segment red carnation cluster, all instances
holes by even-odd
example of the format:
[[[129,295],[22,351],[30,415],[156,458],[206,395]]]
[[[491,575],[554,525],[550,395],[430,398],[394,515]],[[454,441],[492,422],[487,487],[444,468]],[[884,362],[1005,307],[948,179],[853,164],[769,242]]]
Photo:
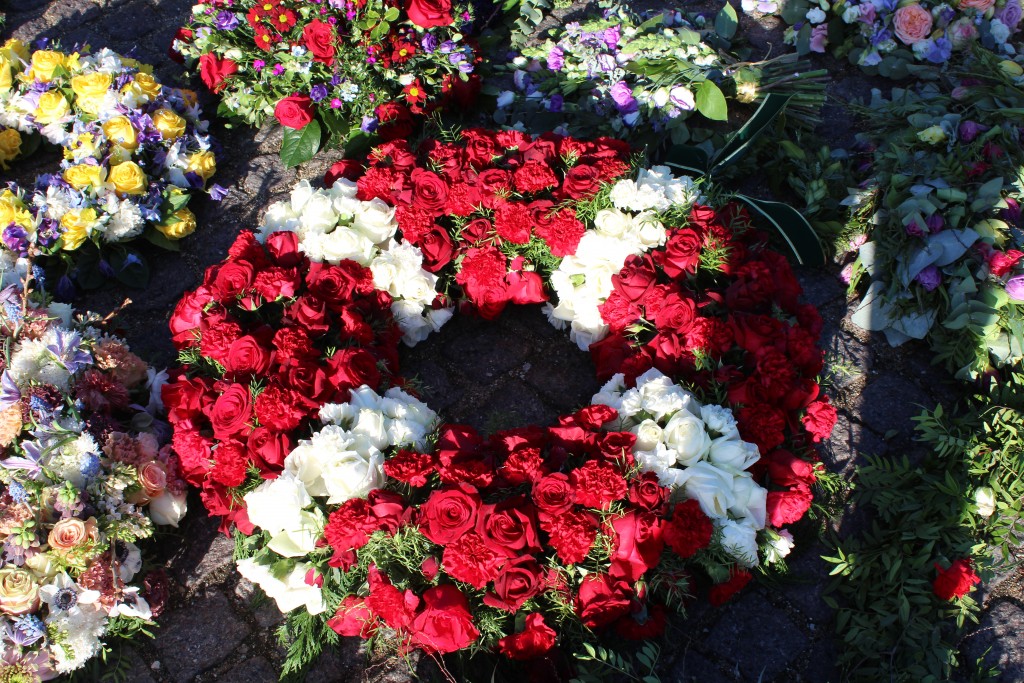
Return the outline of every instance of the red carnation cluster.
[[[439,273],[454,262],[454,280],[470,302],[486,319],[494,319],[508,303],[526,304],[546,301],[545,273],[523,255],[528,246],[540,244],[557,258],[573,254],[586,229],[572,208],[559,205],[567,200],[589,199],[605,184],[628,172],[629,145],[606,137],[590,142],[549,134],[534,137],[515,131],[467,129],[456,143],[429,140],[413,151],[404,139],[395,139],[373,150],[366,173],[358,177],[359,199],[381,198],[398,207],[397,218],[403,238],[423,250],[426,269]],[[402,134],[409,132],[399,112],[389,113],[388,126],[400,126]],[[349,165],[342,165],[328,173],[330,179],[353,173]]]
[[[757,444],[764,458],[755,471],[759,475],[771,460],[793,456],[780,448],[788,443],[793,449],[810,452],[809,444],[827,438],[836,423],[836,412],[815,382],[823,364],[823,352],[817,345],[823,323],[814,306],[797,302],[802,291],[786,258],[767,248],[765,236],[751,228],[747,214],[734,203],[719,210],[695,205],[685,226],[670,228],[666,245],[647,254],[631,257],[613,281],[613,292],[599,310],[612,333],[590,347],[600,378],[623,372],[629,384],[650,367],[699,388],[724,387],[744,439]],[[777,480],[778,468],[768,467],[768,481],[787,488],[769,492],[768,508],[769,522],[776,527],[799,520],[811,505],[814,468],[801,459],[803,476]],[[638,326],[650,331],[634,334]]]
[[[297,236],[289,232],[273,232],[262,246],[251,232],[242,232],[231,247],[227,260],[206,270],[203,284],[180,301],[169,321],[174,343],[189,361],[163,389],[163,396],[174,431],[173,441],[186,481],[202,489],[203,501],[211,514],[225,516],[225,529],[233,521],[245,530],[249,527],[229,489],[242,485],[250,468],[258,469],[264,477],[276,476],[304,426],[325,403],[347,401],[350,389],[366,384],[377,388],[383,379],[380,367],[397,370],[397,346],[402,334],[391,315],[389,295],[374,289],[371,271],[352,261],[343,261],[337,265],[310,262],[297,247]]]
[[[598,404],[561,419],[553,428],[530,427],[500,432],[485,440],[471,427],[450,424],[442,427],[434,454],[401,451],[387,461],[386,472],[411,488],[405,496],[377,490],[366,500],[348,501],[330,515],[325,534],[333,554],[330,564],[348,570],[357,565],[358,553],[375,531],[394,535],[402,526],[414,525],[433,546],[422,562],[420,575],[407,580],[400,591],[377,566],[369,569],[369,596],[344,600],[329,625],[341,634],[368,637],[383,625],[397,631],[405,645],[443,654],[467,647],[479,635],[468,605],[502,614],[522,615],[523,629],[498,640],[496,651],[516,660],[544,657],[557,643],[550,608],[569,603],[585,626],[594,629],[612,628],[623,637],[650,638],[660,634],[666,621],[661,591],[636,589],[666,562],[675,568],[711,546],[714,526],[695,501],[669,503],[669,493],[652,474],[639,474],[630,455],[635,435],[605,428],[618,415],[614,409]],[[720,600],[743,587],[738,578],[711,590]],[[552,566],[586,565],[586,575],[552,570]],[[733,567],[733,576],[751,576]]]

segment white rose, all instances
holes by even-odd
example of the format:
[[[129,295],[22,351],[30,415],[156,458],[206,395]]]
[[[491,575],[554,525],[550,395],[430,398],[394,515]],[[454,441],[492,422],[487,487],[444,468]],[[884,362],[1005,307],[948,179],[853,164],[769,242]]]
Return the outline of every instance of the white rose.
[[[658,444],[662,443],[663,430],[654,420],[646,419],[631,429],[636,436],[635,449],[645,451],[654,449]]]
[[[366,266],[370,264],[375,250],[372,242],[363,235],[349,228],[340,227],[333,232],[324,236],[320,244],[324,260],[334,265],[345,259],[350,259],[362,265]]]
[[[984,517],[989,517],[995,512],[996,503],[994,491],[988,487],[979,487],[974,494],[975,502],[978,508],[978,513]]]
[[[723,471],[706,462],[701,461],[684,469],[677,469],[678,475],[675,484],[684,488],[687,498],[694,499],[699,502],[704,513],[713,518],[717,519],[726,518],[728,509],[734,505],[733,483],[734,477],[729,473]]]
[[[712,463],[721,468],[736,473],[744,471],[760,459],[759,449],[756,445],[731,437],[720,437],[712,441],[708,458]]]
[[[293,187],[290,194],[290,203],[292,210],[296,213],[301,213],[305,205],[316,192],[308,180],[302,180]]]
[[[678,411],[669,421],[664,430],[664,438],[667,445],[677,451],[679,463],[686,466],[692,465],[707,455],[712,444],[702,420],[685,411]]]
[[[148,507],[149,515],[155,524],[177,527],[179,522],[187,512],[186,496],[182,494],[172,494],[166,490],[159,496],[151,500]]]
[[[342,199],[354,199],[358,192],[358,186],[356,182],[343,177],[338,179],[330,189],[330,193],[333,200]]]
[[[746,567],[752,567],[758,565],[758,547],[756,537],[756,530],[747,525],[732,520],[724,519],[716,521],[721,529],[721,542],[724,549],[740,564]]]
[[[768,541],[768,546],[766,554],[766,562],[771,563],[775,563],[788,556],[795,544],[792,534],[787,530],[781,530],[777,532],[769,532]]]
[[[710,430],[718,433],[723,436],[738,438],[739,434],[737,424],[734,415],[730,409],[715,405],[708,404],[701,407],[700,416]]]
[[[303,510],[286,528],[274,535],[268,545],[271,550],[284,557],[304,557],[315,550],[323,528],[323,520],[318,511],[309,511]]]
[[[388,446],[387,429],[387,425],[383,414],[376,410],[364,409],[359,411],[355,424],[351,427],[351,431],[355,434],[365,436],[375,449],[382,450]]]
[[[393,296],[397,295],[393,290],[398,279],[401,273],[401,267],[394,255],[388,252],[382,252],[374,258],[369,267],[373,275],[374,285],[376,289],[386,291]]]
[[[364,498],[373,490],[382,487],[386,480],[383,469],[384,457],[383,453],[375,448],[365,452],[349,450],[336,453],[323,464],[323,479],[329,495],[327,505],[336,505],[353,498]]]
[[[748,473],[744,475],[733,479],[733,492],[736,500],[729,510],[735,516],[746,520],[756,529],[761,529],[765,527],[767,490],[756,483]]]
[[[285,530],[302,527],[302,511],[313,503],[305,484],[293,471],[287,470],[275,479],[266,481],[257,488],[244,496],[250,522],[273,535]]]
[[[368,408],[379,409],[383,398],[375,392],[372,388],[365,384],[351,391],[349,401],[355,408],[360,409]]]
[[[274,599],[283,614],[303,606],[312,615],[323,613],[327,609],[320,587],[306,583],[306,576],[313,566],[305,563],[297,563],[283,579],[279,579],[274,576],[269,566],[259,563],[254,559],[250,558],[238,561],[237,566],[240,575],[260,586],[267,596]]]
[[[317,192],[308,199],[301,211],[301,221],[306,230],[312,232],[327,232],[337,224],[338,216],[334,210],[332,200],[323,193]]]
[[[397,224],[395,220],[395,207],[390,206],[379,198],[375,198],[370,201],[361,203],[360,210],[356,212],[354,216],[353,227],[358,230],[375,244],[381,244],[393,237],[397,229]]]
[[[326,424],[332,424],[340,426],[346,426],[350,425],[357,415],[359,411],[349,403],[339,404],[324,404],[319,411],[319,419]]]
[[[259,237],[260,241],[264,241],[269,234],[279,231],[286,231],[293,232],[297,230],[301,223],[298,214],[292,210],[289,204],[285,202],[279,202],[271,205],[267,210],[265,214],[260,228],[261,232]]]
[[[631,217],[623,212],[613,209],[603,209],[597,213],[594,219],[594,225],[598,233],[615,238],[620,238],[631,231],[633,227]]]
[[[645,251],[664,245],[667,240],[667,231],[663,224],[657,220],[656,215],[649,212],[642,212],[634,218],[634,226],[638,229],[636,233],[636,238],[643,249]]]

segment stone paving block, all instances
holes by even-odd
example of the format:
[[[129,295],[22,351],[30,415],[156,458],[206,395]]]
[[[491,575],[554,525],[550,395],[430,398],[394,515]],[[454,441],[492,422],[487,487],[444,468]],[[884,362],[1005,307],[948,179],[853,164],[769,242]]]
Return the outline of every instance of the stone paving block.
[[[444,368],[437,362],[428,356],[409,351],[401,353],[399,368],[402,376],[408,379],[415,379],[422,398],[434,411],[444,411],[458,400],[459,394],[455,390]]]
[[[839,673],[836,665],[837,653],[835,643],[829,638],[823,638],[812,643],[809,653],[805,655],[807,664],[804,670],[803,680],[807,683],[833,683],[840,680]],[[789,683],[784,680],[779,683]]]
[[[173,683],[187,683],[199,673],[214,668],[229,657],[250,633],[250,628],[234,614],[227,597],[220,593],[212,592],[191,601],[188,605],[162,616],[159,636],[153,643],[160,656],[161,667]],[[215,629],[210,628],[211,623],[217,624]]]
[[[705,640],[705,645],[725,660],[735,662],[744,681],[755,681],[763,674],[763,680],[770,680],[789,665],[806,646],[807,638],[789,618],[785,612],[773,606],[757,593],[749,593],[738,601],[725,608],[725,613]]]
[[[129,661],[129,666],[125,672],[125,680],[131,683],[155,683],[152,670],[141,655],[133,648],[129,647],[125,647],[121,654]]]
[[[895,374],[888,373],[871,378],[856,403],[860,413],[861,420],[880,434],[893,430],[897,433],[893,441],[908,441],[913,437],[912,418],[918,415],[925,408],[931,409],[935,407],[935,401],[931,396],[914,384]]]
[[[780,589],[781,594],[806,617],[820,625],[829,622],[834,612],[822,599],[824,588],[822,577],[826,577],[831,568],[821,557],[826,548],[814,542],[813,536],[805,539],[797,538],[797,549],[787,560],[788,569],[787,582]]]
[[[194,521],[188,525],[186,537],[188,540],[182,557],[175,560],[170,567],[173,575],[187,588],[191,589],[206,582],[216,574],[229,572],[233,563],[234,542],[222,534],[216,533],[216,523],[212,520],[200,520],[204,522],[209,521],[215,535],[209,534],[211,528]],[[190,510],[203,512],[199,506],[190,506]]]
[[[245,659],[225,672],[217,676],[215,680],[219,682],[228,683],[272,683],[278,680],[279,672],[277,668],[263,657],[257,656]]]
[[[667,679],[676,683],[726,683],[732,681],[732,677],[722,672],[716,664],[694,650],[689,649],[678,654]]]
[[[531,424],[544,425],[554,424],[558,416],[557,411],[549,408],[541,401],[541,395],[526,383],[516,379],[506,379],[496,384],[492,397],[482,405],[465,412],[465,420],[487,433],[526,426]]]
[[[819,452],[827,469],[848,476],[852,474],[854,466],[864,462],[864,455],[883,455],[888,449],[886,442],[871,430],[850,420],[845,414],[839,413],[837,422],[829,440],[825,442]]]
[[[534,357],[529,361],[529,367],[525,373],[526,382],[537,389],[549,404],[563,412],[568,413],[587,405],[594,394],[600,390],[601,384],[596,378],[594,365],[589,355],[576,349],[575,345],[563,346],[559,344],[548,352]]]
[[[455,316],[442,330],[440,334],[444,336],[443,352],[445,357],[457,367],[466,368],[468,378],[475,383],[489,382],[522,365],[530,355],[532,349],[529,339],[510,335],[491,322],[464,316]]]
[[[1024,609],[1019,603],[1006,600],[999,600],[985,612],[976,631],[967,638],[964,644],[965,660],[971,662],[979,658],[991,647],[984,659],[986,666],[995,667],[1001,672],[998,680],[1002,683],[1018,683],[1024,680]]]
[[[827,303],[839,299],[844,296],[845,288],[832,272],[823,268],[799,268],[795,269],[798,280],[803,288],[804,301],[816,307],[820,307]]]

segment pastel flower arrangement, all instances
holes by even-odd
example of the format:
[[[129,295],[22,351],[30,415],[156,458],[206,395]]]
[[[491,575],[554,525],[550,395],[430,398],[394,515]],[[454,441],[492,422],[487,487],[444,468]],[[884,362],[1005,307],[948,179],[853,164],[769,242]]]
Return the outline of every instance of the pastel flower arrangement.
[[[374,0],[366,2],[286,0],[208,0],[194,6],[189,24],[180,31],[172,49],[199,73],[208,88],[222,97],[222,111],[251,125],[261,125],[271,114],[286,129],[281,158],[290,166],[309,160],[328,138],[336,146],[355,145],[357,140],[408,136],[418,117],[454,102],[463,108],[473,101],[480,84],[475,72],[476,53],[465,35],[473,23],[472,5],[455,6],[448,0],[415,0],[403,4]]]
[[[0,524],[3,566],[0,572],[0,626],[6,634],[0,676],[19,681],[41,681],[72,672],[99,653],[104,636],[132,635],[162,612],[168,595],[167,578],[158,570],[142,576],[143,554],[138,543],[152,536],[157,525],[176,526],[185,513],[185,485],[179,474],[177,457],[164,442],[169,432],[159,419],[160,389],[167,374],[153,370],[131,352],[124,341],[97,329],[98,318],[80,317],[72,321],[73,309],[63,304],[40,305],[13,285],[0,292],[0,327],[5,341],[0,390]]]
[[[121,244],[141,236],[167,248],[196,229],[196,220],[187,205],[194,192],[207,191],[215,198],[222,198],[227,191],[209,182],[216,170],[215,154],[193,92],[167,87],[151,75],[152,68],[105,49],[67,53],[56,49],[40,49],[31,54],[18,40],[9,40],[0,51],[0,124],[9,127],[0,134],[0,157],[13,159],[17,132],[38,134],[65,151],[58,173],[40,175],[33,187],[5,190],[1,238],[4,250],[19,257],[60,256],[72,266],[74,253],[90,242],[98,247]]]
[[[851,62],[886,76],[902,78],[910,74],[915,65],[941,65],[947,63],[955,52],[965,52],[976,44],[1003,56],[1016,54],[1016,38],[1022,26],[1022,8],[1020,0],[962,0],[958,2],[897,2],[893,0],[841,0],[833,4],[802,0],[786,6],[781,15],[791,25],[786,32],[786,42],[797,45],[801,52],[823,52],[830,47],[840,56],[848,55]]]

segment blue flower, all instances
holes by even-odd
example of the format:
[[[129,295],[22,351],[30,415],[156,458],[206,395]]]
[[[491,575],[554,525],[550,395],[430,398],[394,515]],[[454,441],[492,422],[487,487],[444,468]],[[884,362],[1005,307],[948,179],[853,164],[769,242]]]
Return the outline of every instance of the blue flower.
[[[310,94],[311,101],[320,102],[328,96],[328,90],[326,86],[321,84],[312,87]]]
[[[17,481],[12,481],[8,488],[8,492],[15,503],[22,504],[27,503],[29,499],[29,494],[23,485]]]
[[[214,183],[208,190],[210,197],[215,201],[221,201],[228,196],[229,192],[228,188],[226,188],[216,183]]]
[[[56,359],[69,373],[74,374],[84,367],[92,364],[92,358],[90,354],[80,348],[82,337],[78,332],[57,327],[54,329],[55,341],[46,347]]]
[[[100,458],[95,454],[91,453],[87,453],[82,456],[79,467],[79,470],[83,477],[88,478],[96,477],[100,470]]]

